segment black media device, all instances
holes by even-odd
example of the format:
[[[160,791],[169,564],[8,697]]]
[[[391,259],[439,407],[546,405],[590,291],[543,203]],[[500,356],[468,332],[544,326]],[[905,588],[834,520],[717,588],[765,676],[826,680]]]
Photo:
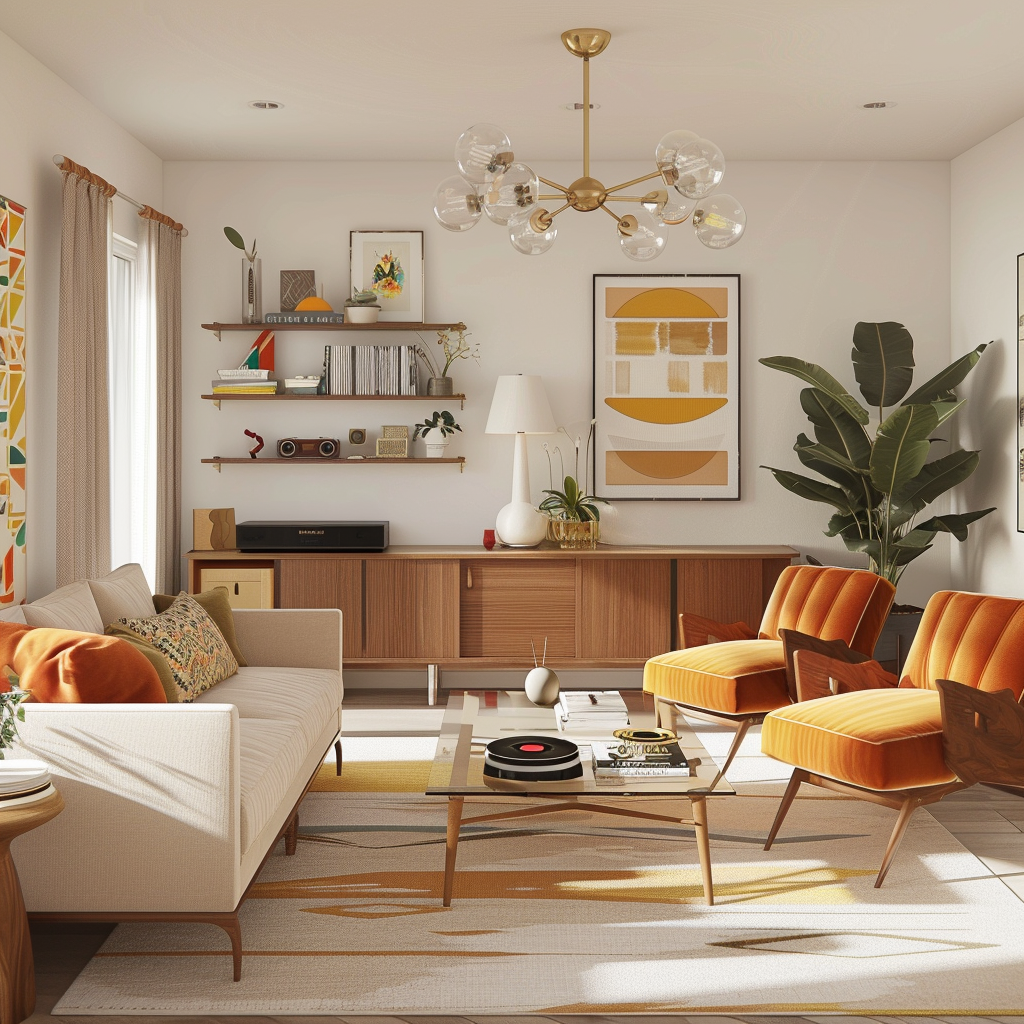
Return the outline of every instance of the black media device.
[[[249,521],[236,524],[236,542],[239,550],[246,552],[283,551],[302,551],[381,552],[387,549],[389,542],[389,521]]]

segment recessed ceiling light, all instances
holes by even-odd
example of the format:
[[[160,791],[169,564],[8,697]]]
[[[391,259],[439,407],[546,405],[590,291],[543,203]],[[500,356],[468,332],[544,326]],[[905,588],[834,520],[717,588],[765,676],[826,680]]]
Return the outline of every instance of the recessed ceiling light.
[[[284,105],[283,103],[265,100],[263,101],[252,101],[247,105],[251,108],[259,110],[274,110],[281,109]]]
[[[569,103],[564,104],[564,109],[572,111],[582,111],[584,107],[583,103],[579,102]],[[600,104],[591,103],[589,106],[591,110],[600,109]]]
[[[877,101],[873,102],[869,102],[862,105],[864,109],[885,109],[895,107],[896,103],[892,101]]]

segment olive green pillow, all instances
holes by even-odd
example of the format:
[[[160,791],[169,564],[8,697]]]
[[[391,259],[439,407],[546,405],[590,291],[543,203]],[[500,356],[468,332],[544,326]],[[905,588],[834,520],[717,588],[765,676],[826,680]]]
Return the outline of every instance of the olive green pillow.
[[[232,609],[229,602],[227,590],[223,587],[190,595],[206,612],[212,619],[222,634],[239,666],[244,668],[248,664],[238,647]],[[167,610],[176,598],[172,595],[158,595],[152,597],[157,614]]]
[[[161,685],[163,689],[168,703],[179,703],[179,692],[168,662],[162,653],[150,643],[126,632],[120,632],[114,635],[128,643],[146,657],[156,670]]]

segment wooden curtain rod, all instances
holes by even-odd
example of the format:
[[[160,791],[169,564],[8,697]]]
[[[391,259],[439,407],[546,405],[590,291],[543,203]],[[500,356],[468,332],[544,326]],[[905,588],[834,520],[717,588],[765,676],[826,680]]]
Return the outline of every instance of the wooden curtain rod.
[[[110,184],[81,165],[60,154],[55,154],[52,159],[54,164],[59,168],[71,170],[104,189],[107,195],[116,195],[137,208],[140,216],[158,221],[176,230],[180,230],[183,237],[188,237],[188,232],[182,225],[166,215],[159,213],[149,206],[141,203],[120,191]]]

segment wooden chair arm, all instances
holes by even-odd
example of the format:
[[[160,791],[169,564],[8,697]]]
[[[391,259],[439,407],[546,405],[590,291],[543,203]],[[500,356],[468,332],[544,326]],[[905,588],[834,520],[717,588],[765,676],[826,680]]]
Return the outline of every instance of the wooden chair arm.
[[[1024,788],[1024,710],[1008,689],[988,693],[951,680],[936,680],[942,712],[944,762],[962,781],[968,784],[981,782],[1017,788]]]
[[[824,640],[818,637],[795,630],[786,628],[778,630],[782,639],[786,665],[787,685],[791,701],[795,703],[800,699],[797,693],[794,660],[794,656],[797,651],[810,651],[838,661],[855,664],[870,660],[867,655],[854,651],[842,640]]]
[[[876,662],[870,660],[854,663],[833,658],[808,650],[794,651],[794,671],[797,699],[800,702],[852,691],[870,689],[892,688],[898,685],[897,677],[887,672]]]
[[[727,624],[689,612],[679,613],[679,634],[680,648],[684,649],[718,642],[755,639],[758,635],[746,622],[736,622]]]

